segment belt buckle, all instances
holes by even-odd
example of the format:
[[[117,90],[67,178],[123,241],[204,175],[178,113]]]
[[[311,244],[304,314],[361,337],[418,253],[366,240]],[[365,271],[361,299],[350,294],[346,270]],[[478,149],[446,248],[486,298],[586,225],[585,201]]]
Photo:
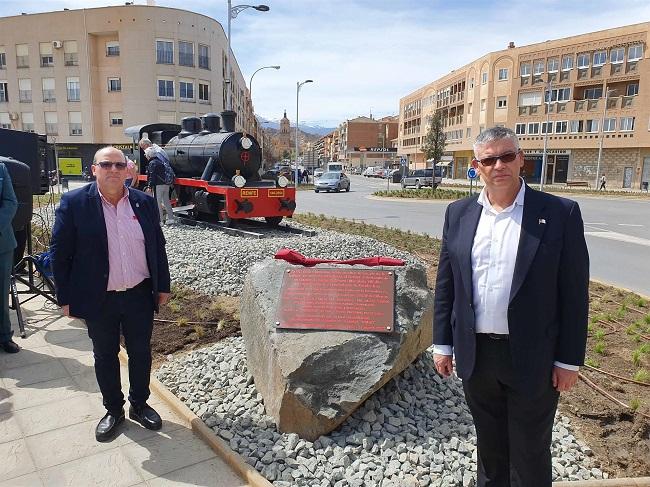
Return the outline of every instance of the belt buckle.
[[[118,292],[123,292],[127,291],[127,288],[119,288],[121,289],[116,289],[113,291]]]

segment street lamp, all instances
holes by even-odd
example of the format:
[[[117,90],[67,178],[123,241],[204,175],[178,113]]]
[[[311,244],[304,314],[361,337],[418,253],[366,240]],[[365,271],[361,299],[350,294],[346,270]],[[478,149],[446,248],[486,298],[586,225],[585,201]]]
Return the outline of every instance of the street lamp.
[[[273,65],[275,66],[264,66],[259,68],[251,75],[249,83],[249,93],[251,100],[251,105],[252,103],[252,82],[254,77],[256,73],[264,69],[272,69],[279,70],[281,66],[277,65]]]
[[[541,172],[540,177],[540,185],[539,190],[543,191],[544,184],[546,176],[547,166],[547,149],[551,107],[552,99],[552,80],[550,80],[547,87],[548,93],[548,98],[546,104],[546,110],[547,114],[545,126],[544,142],[543,147],[543,156]]]
[[[595,188],[598,188],[598,184],[600,172],[602,153],[603,148],[604,128],[604,123],[606,116],[607,106],[608,102],[608,98],[610,94],[615,94],[616,90],[611,89],[607,90],[606,89],[604,107],[603,112],[603,116],[600,128],[600,136],[598,153],[597,166],[595,185]]]
[[[298,186],[298,166],[299,144],[299,138],[298,140],[299,132],[299,98],[300,88],[305,84],[313,82],[313,80],[309,79],[302,82],[297,82],[296,103],[296,117],[295,140],[295,178],[294,182],[296,187]]]
[[[227,56],[226,77],[230,79],[231,55],[231,20],[236,18],[240,12],[248,8],[252,8],[258,11],[265,12],[271,9],[266,5],[259,5],[255,6],[251,5],[240,5],[232,6],[232,0],[228,0],[228,13],[227,36],[228,45]],[[232,97],[231,93],[232,89],[232,85],[228,86],[227,99],[227,109],[232,111]]]

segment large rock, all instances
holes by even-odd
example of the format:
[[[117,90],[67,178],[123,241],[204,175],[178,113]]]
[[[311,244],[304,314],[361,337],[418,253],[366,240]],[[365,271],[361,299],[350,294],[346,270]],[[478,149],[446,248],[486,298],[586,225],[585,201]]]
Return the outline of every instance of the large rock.
[[[241,300],[241,327],[247,353],[248,367],[263,398],[267,414],[274,418],[280,431],[297,433],[301,437],[312,441],[337,427],[372,394],[409,365],[418,355],[432,344],[433,297],[426,284],[425,269],[419,265],[384,268],[396,272],[396,321],[394,334],[329,331],[290,331],[276,330],[275,321],[284,271],[295,266],[279,260],[266,260],[255,265],[247,276]]]

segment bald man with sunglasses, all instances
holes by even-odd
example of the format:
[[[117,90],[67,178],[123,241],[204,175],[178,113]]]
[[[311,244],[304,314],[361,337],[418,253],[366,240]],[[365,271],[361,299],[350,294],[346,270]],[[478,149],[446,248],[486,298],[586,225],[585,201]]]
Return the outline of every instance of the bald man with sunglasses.
[[[583,364],[586,344],[588,308],[589,261],[580,210],[576,202],[537,191],[526,185],[519,175],[525,161],[514,131],[496,126],[481,133],[474,144],[475,158],[472,163],[486,184],[479,195],[452,203],[447,207],[435,292],[434,325],[434,360],[437,371],[446,378],[454,371],[453,357],[477,431],[478,486],[550,487],[552,483],[550,447],[553,422],[560,393],[572,389],[578,378],[578,367]]]
[[[92,169],[96,181],[86,186],[64,194],[57,212],[51,244],[52,264],[58,301],[65,315],[84,319],[93,345],[96,377],[107,412],[94,430],[97,441],[111,441],[124,419],[124,396],[121,389],[119,353],[120,333],[124,336],[129,362],[129,417],[148,429],[156,430],[162,427],[161,417],[148,404],[151,363],[151,337],[154,312],[170,298],[170,277],[163,234],[160,227],[157,204],[152,197],[136,189],[123,186],[128,174],[125,154],[113,147],[104,147],[95,154]]]

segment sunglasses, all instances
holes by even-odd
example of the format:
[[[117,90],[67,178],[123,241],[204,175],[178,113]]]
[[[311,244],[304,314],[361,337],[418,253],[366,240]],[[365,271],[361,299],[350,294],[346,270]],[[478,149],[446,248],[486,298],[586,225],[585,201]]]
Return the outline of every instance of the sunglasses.
[[[504,163],[509,163],[514,161],[519,154],[520,150],[515,152],[509,152],[502,154],[498,156],[488,157],[481,159],[472,159],[477,163],[479,163],[483,166],[491,166],[495,165],[498,160],[500,160]]]
[[[99,166],[103,169],[110,170],[113,166],[118,170],[123,170],[127,168],[127,163],[123,162],[111,162],[103,161],[95,164]]]

